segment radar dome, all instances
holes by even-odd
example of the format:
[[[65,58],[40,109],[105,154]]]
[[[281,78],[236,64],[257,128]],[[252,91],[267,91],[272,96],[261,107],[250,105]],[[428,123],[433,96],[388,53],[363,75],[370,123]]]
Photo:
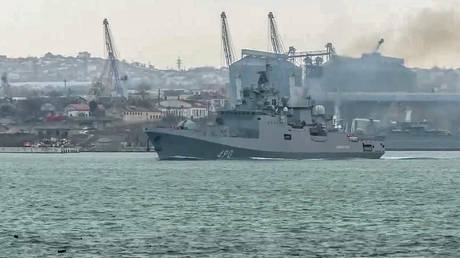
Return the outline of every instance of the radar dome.
[[[315,105],[313,108],[313,115],[317,116],[324,115],[325,115],[326,111],[325,113],[325,107],[321,105]]]

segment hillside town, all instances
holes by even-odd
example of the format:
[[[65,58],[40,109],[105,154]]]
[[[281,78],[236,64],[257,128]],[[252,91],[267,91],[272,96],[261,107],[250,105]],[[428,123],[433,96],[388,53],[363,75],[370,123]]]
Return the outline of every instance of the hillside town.
[[[120,72],[125,79],[122,84],[127,94],[123,97],[106,95],[96,96],[90,90],[101,82],[107,59],[93,57],[87,52],[80,52],[74,57],[67,57],[46,53],[43,57],[11,58],[0,56],[0,71],[2,71],[2,84],[0,106],[0,138],[2,145],[8,147],[40,142],[44,139],[51,139],[56,142],[62,139],[80,147],[81,151],[145,151],[148,146],[146,137],[143,131],[144,127],[154,124],[165,126],[174,126],[180,121],[186,119],[197,121],[204,121],[226,105],[225,88],[228,81],[228,72],[226,68],[219,69],[208,67],[195,68],[186,70],[180,68],[176,69],[160,70],[152,66],[135,62],[129,63],[124,60],[118,62]]]
[[[127,61],[117,56],[113,43],[108,21],[104,19],[103,24],[106,58],[96,57],[86,51],[79,52],[74,56],[65,56],[49,52],[40,57],[11,58],[5,55],[0,55],[1,86],[0,91],[0,147],[17,147],[35,145],[53,146],[57,145],[76,146],[82,151],[144,151],[149,149],[149,142],[143,129],[150,126],[180,127],[179,122],[189,120],[195,123],[207,123],[215,121],[216,112],[237,103],[241,92],[238,88],[243,81],[248,85],[257,85],[254,76],[264,69],[272,70],[274,66],[267,63],[269,58],[279,59],[279,55],[288,58],[289,75],[279,74],[272,78],[272,86],[280,89],[280,93],[286,96],[291,94],[283,87],[287,80],[292,87],[307,86],[309,93],[338,113],[339,105],[333,96],[336,92],[339,96],[352,95],[349,106],[362,105],[356,96],[364,93],[374,98],[376,103],[402,93],[409,97],[408,103],[413,101],[412,93],[416,93],[418,99],[426,99],[425,93],[457,93],[460,89],[460,70],[439,68],[425,69],[406,67],[402,58],[382,56],[378,51],[384,40],[380,40],[375,51],[356,57],[339,56],[331,42],[327,43],[325,50],[296,53],[295,47],[290,47],[287,54],[274,45],[274,54],[242,49],[242,59],[237,61],[226,30],[221,31],[227,66],[220,68],[210,67],[184,68],[184,60],[177,58],[175,68],[159,69],[153,65]],[[353,117],[375,115],[361,112],[362,108],[355,108],[348,113],[350,122]],[[302,58],[303,66],[296,66],[297,58]],[[248,64],[255,71],[248,76]],[[226,26],[226,17],[223,12],[222,24]],[[419,116],[425,116],[425,112],[420,112]],[[271,22],[275,19],[268,14]],[[411,110],[408,104],[404,109]],[[262,62],[256,69],[257,62]],[[446,96],[436,95],[441,98]]]
[[[212,118],[216,111],[225,107],[227,103],[228,68],[199,67],[185,70],[179,67],[175,69],[161,70],[154,67],[136,62],[129,63],[124,60],[118,62],[120,73],[127,79],[122,81],[126,94],[126,98],[114,98],[106,95],[95,97],[89,93],[103,73],[107,59],[92,56],[87,52],[80,52],[74,57],[68,57],[47,53],[43,57],[11,58],[0,56],[0,71],[2,71],[2,84],[0,106],[0,137],[3,146],[21,146],[26,142],[37,142],[44,138],[65,139],[81,147],[81,151],[144,151],[148,146],[146,137],[142,130],[153,123],[165,126],[172,126],[185,119],[204,121]],[[410,69],[411,83],[404,85],[413,87],[413,91],[422,92],[458,92],[460,73],[458,69],[433,69]]]

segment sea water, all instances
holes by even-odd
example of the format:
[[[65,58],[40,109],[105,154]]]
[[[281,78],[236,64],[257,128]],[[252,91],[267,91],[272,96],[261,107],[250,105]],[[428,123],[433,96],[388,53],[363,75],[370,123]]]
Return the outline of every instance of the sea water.
[[[145,257],[166,256],[213,257],[217,256],[238,257],[256,256],[261,257],[298,256],[308,257],[337,256],[385,256],[390,257],[419,256],[458,257],[460,253],[460,152],[389,152],[380,160],[355,159],[351,160],[260,160],[238,161],[158,161],[154,153],[13,154],[0,154],[0,257],[62,256],[67,257]]]

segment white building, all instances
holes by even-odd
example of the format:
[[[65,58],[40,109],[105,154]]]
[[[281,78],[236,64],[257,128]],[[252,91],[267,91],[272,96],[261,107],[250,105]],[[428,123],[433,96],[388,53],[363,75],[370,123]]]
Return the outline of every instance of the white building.
[[[162,119],[162,111],[154,109],[154,110],[140,108],[134,107],[130,107],[128,108],[122,112],[123,117],[123,121],[127,123],[134,123],[151,122],[158,121]]]
[[[186,118],[191,119],[199,119],[204,118],[208,116],[208,110],[206,106],[201,103],[197,102],[184,101],[178,100],[165,100],[161,102],[160,101],[161,111],[164,117],[170,116]]]
[[[88,105],[86,104],[69,104],[65,109],[65,113],[67,117],[89,117],[90,115],[90,109]]]
[[[207,101],[208,105],[208,108],[209,112],[216,112],[221,109],[223,109],[228,101],[226,100],[228,99],[211,99]]]

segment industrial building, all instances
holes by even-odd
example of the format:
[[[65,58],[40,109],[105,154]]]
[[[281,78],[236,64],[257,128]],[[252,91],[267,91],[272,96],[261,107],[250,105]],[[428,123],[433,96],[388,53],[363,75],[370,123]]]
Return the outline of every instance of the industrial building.
[[[294,64],[288,61],[286,55],[252,50],[242,50],[243,58],[240,60],[230,65],[230,79],[229,96],[232,104],[236,104],[241,98],[242,85],[252,85],[254,88],[257,87],[260,75],[262,72],[268,81],[269,88],[273,88],[277,90],[281,97],[290,97],[291,87],[302,87],[302,69]]]

